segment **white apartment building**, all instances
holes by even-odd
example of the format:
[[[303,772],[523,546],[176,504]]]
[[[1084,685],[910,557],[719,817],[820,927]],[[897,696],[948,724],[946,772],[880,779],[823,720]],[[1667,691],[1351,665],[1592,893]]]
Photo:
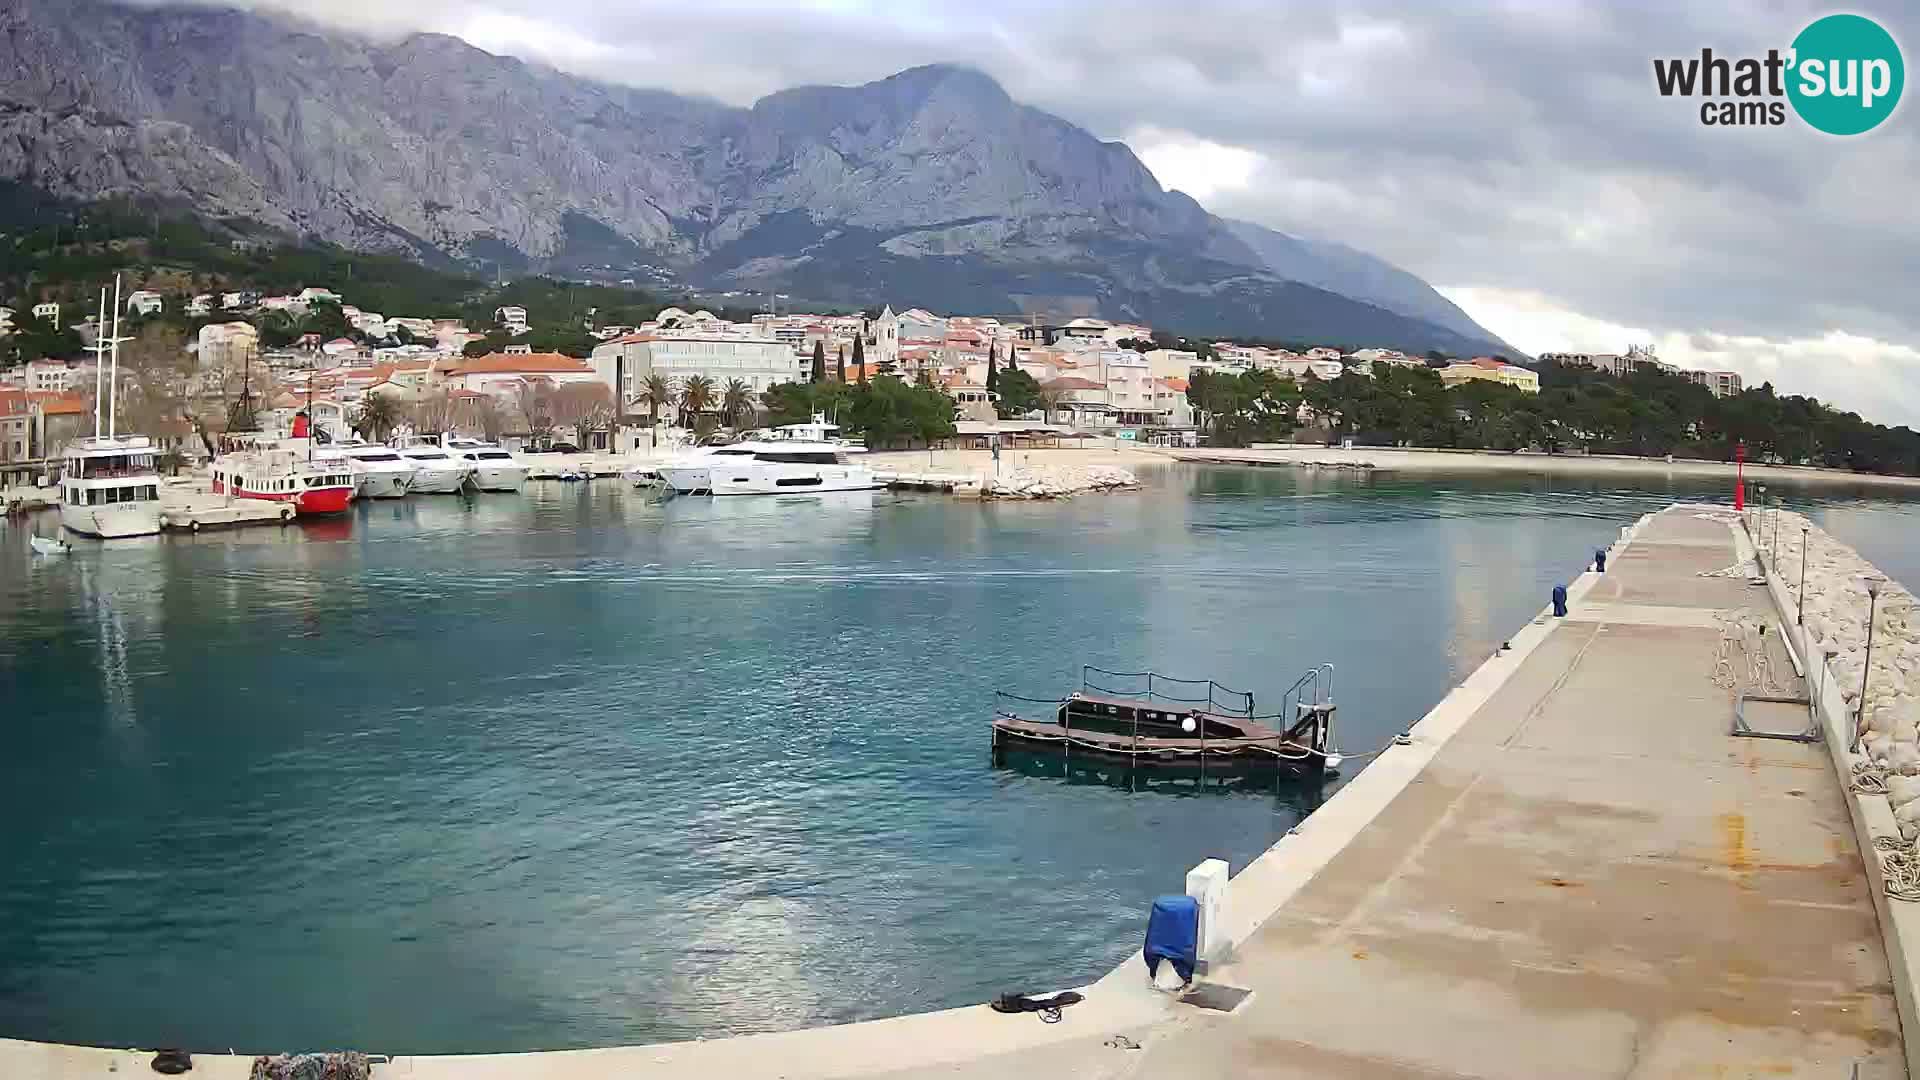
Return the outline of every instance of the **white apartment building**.
[[[238,371],[258,357],[258,331],[250,324],[243,321],[210,324],[201,328],[197,338],[197,366],[200,371]]]
[[[1170,378],[1186,379],[1199,358],[1194,351],[1171,349],[1155,349],[1145,353],[1152,376],[1162,379]]]
[[[37,359],[22,366],[20,385],[30,392],[65,392],[74,388],[76,381],[76,372],[63,361],[46,359]]]
[[[32,310],[32,314],[35,319],[58,324],[60,316],[60,305],[55,302],[44,302],[35,305]]]
[[[1684,373],[1691,382],[1707,387],[1715,398],[1736,396],[1743,392],[1743,380],[1739,373],[1731,371],[1699,371],[1691,370]]]
[[[143,316],[159,315],[164,309],[164,298],[157,292],[146,290],[135,290],[126,296],[126,309],[130,312]]]
[[[809,360],[802,360],[787,344],[772,338],[734,333],[639,333],[595,347],[591,363],[596,376],[609,387],[614,387],[616,360],[624,367],[623,401],[631,402],[648,376],[658,374],[677,386],[690,376],[701,374],[713,382],[717,391],[736,378],[745,383],[755,395],[781,383],[800,382],[807,378]]]
[[[525,309],[519,306],[503,306],[496,309],[494,313],[495,322],[513,336],[521,336],[530,330]]]

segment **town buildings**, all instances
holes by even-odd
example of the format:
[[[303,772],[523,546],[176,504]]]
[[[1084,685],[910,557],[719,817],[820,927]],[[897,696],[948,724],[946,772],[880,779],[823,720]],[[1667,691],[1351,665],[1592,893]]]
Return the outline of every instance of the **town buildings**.
[[[1494,358],[1479,357],[1470,361],[1452,363],[1438,371],[1443,385],[1452,387],[1471,381],[1488,381],[1514,387],[1529,393],[1540,393],[1539,375],[1532,370]]]

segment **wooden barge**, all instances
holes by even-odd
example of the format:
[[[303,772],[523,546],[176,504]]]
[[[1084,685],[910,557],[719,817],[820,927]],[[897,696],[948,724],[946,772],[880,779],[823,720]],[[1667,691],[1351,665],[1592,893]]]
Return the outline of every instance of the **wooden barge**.
[[[1253,772],[1318,777],[1340,762],[1333,740],[1332,666],[1311,668],[1283,697],[1281,711],[1257,715],[1252,694],[1228,689],[1210,680],[1179,679],[1152,672],[1120,673],[1084,667],[1082,688],[1059,700],[1027,698],[1004,693],[992,722],[992,748],[997,762],[1007,753],[1055,753],[1070,760],[1094,760],[1142,770],[1190,772]],[[1049,718],[1026,718],[1014,710],[1019,704],[1052,706]],[[1123,684],[1121,689],[1096,684],[1095,680]]]

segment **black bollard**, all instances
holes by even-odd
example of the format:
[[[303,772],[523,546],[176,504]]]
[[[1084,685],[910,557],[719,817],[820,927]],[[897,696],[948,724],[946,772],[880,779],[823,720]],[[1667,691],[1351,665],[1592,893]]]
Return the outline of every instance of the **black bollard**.
[[[1564,617],[1568,614],[1567,599],[1567,588],[1563,585],[1555,585],[1552,591],[1552,601],[1554,616],[1559,617]]]
[[[1596,549],[1594,556],[1594,570],[1598,573],[1605,573],[1606,569],[1606,551],[1603,549]]]

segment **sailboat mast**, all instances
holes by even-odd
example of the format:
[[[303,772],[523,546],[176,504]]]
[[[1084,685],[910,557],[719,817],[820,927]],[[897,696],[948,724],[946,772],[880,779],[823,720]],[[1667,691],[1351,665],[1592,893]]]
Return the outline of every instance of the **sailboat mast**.
[[[118,333],[121,299],[121,277],[116,273],[114,287],[114,306],[112,314],[113,333],[111,339],[111,367],[108,383],[108,438],[116,436],[117,366],[118,348],[121,340]]]
[[[95,354],[95,372],[96,378],[94,412],[94,438],[100,438],[102,431],[101,400],[105,361],[108,347],[101,335],[107,334],[107,290],[103,287],[101,291],[99,311],[95,325],[95,335],[93,344],[90,348]]]

